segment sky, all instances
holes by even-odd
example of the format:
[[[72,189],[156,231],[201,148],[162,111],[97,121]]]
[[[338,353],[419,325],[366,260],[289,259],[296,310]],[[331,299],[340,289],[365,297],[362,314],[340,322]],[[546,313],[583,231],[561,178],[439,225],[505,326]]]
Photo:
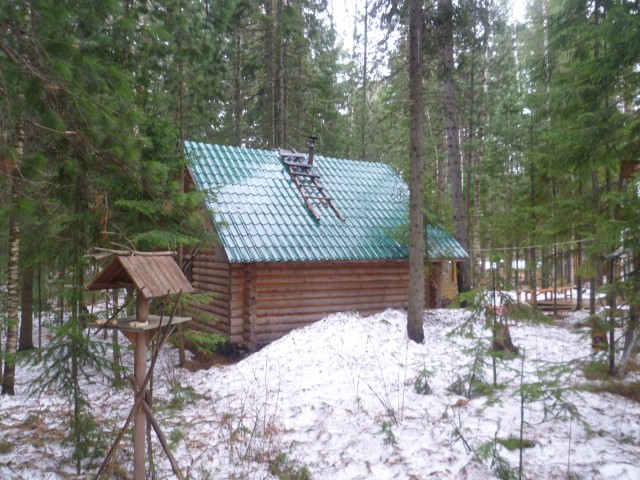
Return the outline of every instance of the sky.
[[[336,28],[339,34],[343,39],[346,46],[350,45],[353,32],[353,21],[357,9],[362,9],[364,4],[364,0],[329,0],[329,10],[333,12],[334,20],[336,24]],[[527,0],[509,0],[511,5],[511,16],[512,20],[522,22],[525,16]]]

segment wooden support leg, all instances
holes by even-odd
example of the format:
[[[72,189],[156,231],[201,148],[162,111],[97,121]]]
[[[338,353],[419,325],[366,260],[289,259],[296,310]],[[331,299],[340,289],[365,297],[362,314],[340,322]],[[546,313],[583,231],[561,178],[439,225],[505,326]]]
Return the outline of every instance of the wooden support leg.
[[[145,480],[146,476],[145,469],[145,459],[146,445],[145,441],[146,431],[146,413],[141,405],[137,405],[134,417],[134,434],[133,438],[134,450],[134,480]],[[145,332],[135,333],[135,347],[134,372],[136,385],[138,390],[143,389],[146,375],[147,344]]]
[[[150,423],[154,429],[164,451],[169,459],[174,473],[179,480],[184,480],[184,476],[183,476],[175,458],[172,453],[166,437],[164,433],[161,429],[154,416],[148,404],[143,400],[140,404],[146,413],[148,419]]]

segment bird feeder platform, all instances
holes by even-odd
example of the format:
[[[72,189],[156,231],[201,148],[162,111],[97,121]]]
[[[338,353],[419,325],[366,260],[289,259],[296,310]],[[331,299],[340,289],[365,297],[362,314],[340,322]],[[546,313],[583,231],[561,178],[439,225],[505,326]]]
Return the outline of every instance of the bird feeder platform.
[[[175,317],[171,318],[167,316],[149,315],[146,322],[139,322],[135,316],[131,316],[111,321],[101,321],[99,320],[88,325],[91,328],[116,329],[120,331],[133,343],[134,335],[140,333],[149,333],[152,337],[158,329],[165,327],[171,322],[171,325],[178,325],[192,320],[192,317]]]

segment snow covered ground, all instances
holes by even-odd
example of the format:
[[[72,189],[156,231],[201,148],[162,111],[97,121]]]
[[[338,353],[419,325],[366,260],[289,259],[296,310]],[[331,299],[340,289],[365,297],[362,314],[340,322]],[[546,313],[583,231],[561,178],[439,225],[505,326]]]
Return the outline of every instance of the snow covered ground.
[[[589,337],[583,333],[552,325],[512,325],[511,338],[525,355],[497,362],[497,388],[493,388],[492,360],[486,354],[490,333],[481,320],[473,323],[473,335],[447,335],[470,316],[463,310],[432,310],[425,312],[425,343],[420,345],[406,340],[406,312],[390,310],[363,319],[355,313],[336,314],[306,328],[297,330],[236,364],[192,373],[175,368],[177,353],[166,347],[156,369],[154,408],[184,473],[192,479],[244,478],[251,479],[276,478],[278,472],[287,472],[290,478],[337,479],[464,479],[517,478],[519,451],[501,446],[510,438],[519,438],[521,425],[529,447],[523,450],[523,479],[556,479],[560,478],[640,480],[640,404],[612,394],[592,393],[576,387],[587,385],[579,364],[594,359]],[[77,478],[70,458],[73,447],[64,439],[71,411],[64,398],[54,393],[31,398],[24,391],[39,367],[19,366],[16,397],[0,397],[0,479],[50,479]],[[99,377],[83,382],[100,427],[110,435],[122,425],[133,401],[129,390],[115,390]],[[476,377],[485,380],[485,394],[470,399],[447,390],[458,379],[468,377],[475,365]],[[124,441],[116,458],[125,471],[131,471],[130,435]],[[159,478],[173,478],[169,463],[158,448],[154,457]],[[416,394],[415,381],[426,378],[433,393]],[[85,462],[85,478],[94,474],[102,459]],[[125,353],[125,364],[132,365],[131,351]],[[527,393],[521,404],[520,383]]]

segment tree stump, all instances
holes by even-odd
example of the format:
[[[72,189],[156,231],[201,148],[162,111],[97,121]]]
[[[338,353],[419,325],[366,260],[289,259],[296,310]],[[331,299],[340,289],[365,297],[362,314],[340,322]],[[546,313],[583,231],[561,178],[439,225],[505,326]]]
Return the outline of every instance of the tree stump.
[[[519,350],[513,343],[510,335],[509,326],[505,324],[498,324],[495,329],[493,338],[492,347],[492,351],[506,351],[515,354],[519,354]]]

